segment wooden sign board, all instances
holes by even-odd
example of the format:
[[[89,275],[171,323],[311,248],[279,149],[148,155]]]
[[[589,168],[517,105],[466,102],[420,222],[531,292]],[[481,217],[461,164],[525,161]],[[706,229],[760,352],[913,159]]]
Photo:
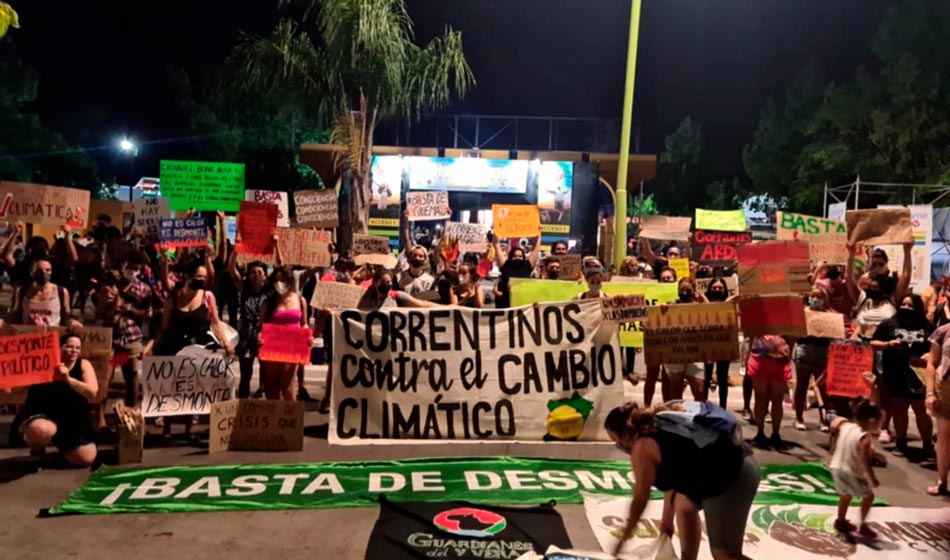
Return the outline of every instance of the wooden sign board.
[[[853,243],[860,243],[864,245],[880,245],[914,243],[913,227],[910,209],[906,208],[894,208],[892,209],[857,210],[848,211],[846,217],[848,240]]]
[[[278,245],[284,263],[288,265],[294,265],[310,267],[328,267],[331,263],[330,244],[333,236],[328,231],[290,228],[277,228]],[[239,263],[246,263],[258,261],[271,265],[277,264],[274,252],[268,255],[238,254],[237,259]]]
[[[558,255],[556,257],[560,266],[560,271],[559,278],[564,280],[573,279],[578,279],[583,278],[582,263],[582,256],[578,254],[568,254],[566,255]]]
[[[300,227],[333,228],[339,226],[339,214],[337,194],[334,189],[299,191],[294,193],[295,211],[297,222]]]
[[[335,282],[319,282],[316,287],[310,304],[316,309],[335,311],[346,309],[357,309],[360,299],[366,294],[366,289],[358,285]]]
[[[618,295],[606,297],[601,299],[604,318],[604,322],[621,323],[626,323],[640,321],[647,315],[647,307],[645,295],[635,294],[629,295]]]
[[[304,404],[300,402],[252,399],[244,399],[214,403],[211,407],[209,446],[209,454],[225,451],[299,451],[303,449],[304,422]]]
[[[666,306],[648,307],[647,319],[643,322],[645,357],[647,365],[726,361],[736,360],[739,356],[738,335],[738,321],[735,304],[731,303],[708,303],[704,304],[675,304]]]

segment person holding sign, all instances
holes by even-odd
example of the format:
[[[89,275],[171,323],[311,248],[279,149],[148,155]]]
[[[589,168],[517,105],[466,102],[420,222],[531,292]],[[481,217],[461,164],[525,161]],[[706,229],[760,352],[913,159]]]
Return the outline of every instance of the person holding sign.
[[[239,341],[236,351],[239,360],[240,380],[238,390],[238,399],[245,399],[250,397],[250,387],[253,374],[253,364],[258,355],[260,326],[261,307],[267,294],[265,288],[266,278],[266,265],[259,261],[253,261],[246,266],[246,273],[243,281],[237,269],[237,252],[231,252],[228,262],[228,272],[232,285],[237,288],[239,299],[239,310],[238,327]]]
[[[452,287],[450,294],[450,304],[464,307],[480,309],[484,307],[484,292],[480,285],[476,267],[468,263],[463,263],[458,268],[458,285]]]
[[[729,367],[731,362],[727,361],[714,362],[705,363],[704,374],[704,381],[703,400],[708,400],[712,384],[713,374],[715,369],[717,383],[719,396],[719,406],[725,409],[727,405],[729,382]],[[712,302],[722,302],[734,300],[736,296],[730,297],[728,294],[728,287],[724,279],[720,276],[716,276],[708,285],[704,294],[707,301]]]
[[[694,400],[700,401],[704,400],[705,365],[699,362],[684,364],[667,364],[663,366],[668,387],[668,394],[664,396],[664,400],[678,400],[683,399],[684,383],[689,385]],[[702,294],[697,293],[692,282],[687,278],[681,278],[678,284],[678,290],[679,298],[676,304],[706,303],[706,301]]]
[[[933,496],[950,496],[950,425],[950,335],[950,324],[946,324],[937,329],[930,339],[931,348],[927,367],[925,371],[926,391],[925,403],[927,410],[935,417],[937,440],[936,444],[937,476],[936,483],[927,489],[927,493]]]
[[[308,314],[306,301],[297,292],[295,279],[291,267],[279,267],[272,273],[269,283],[272,288],[260,308],[260,325],[268,324],[306,327]],[[260,364],[262,381],[266,399],[280,399],[295,402],[297,393],[294,386],[298,365],[294,363],[274,362],[262,360]],[[264,338],[259,338],[259,344],[264,345]]]
[[[52,327],[67,326],[71,328],[81,326],[79,322],[70,318],[70,297],[65,288],[51,282],[53,271],[52,262],[45,258],[41,258],[34,261],[31,271],[31,282],[18,288],[14,294],[13,305],[7,320],[11,323]]]
[[[523,248],[515,246],[511,248],[506,258],[501,250],[497,238],[490,231],[487,237],[493,248],[497,265],[501,273],[495,292],[496,300],[495,307],[499,309],[510,308],[511,296],[509,282],[511,278],[530,278],[533,271],[537,265],[539,257],[541,237],[536,238],[531,254],[527,257]]]
[[[372,280],[372,284],[361,299],[357,308],[362,311],[370,311],[395,307],[412,307],[416,308],[429,307],[440,307],[439,304],[418,299],[407,294],[393,289],[393,273],[385,268],[381,268],[376,271]]]
[[[913,294],[902,298],[896,316],[883,321],[877,328],[870,344],[871,348],[882,353],[882,373],[879,386],[886,389],[888,411],[894,422],[896,446],[891,452],[897,456],[902,456],[907,452],[908,408],[913,409],[925,454],[931,454],[933,450],[932,440],[933,426],[924,404],[925,388],[924,382],[914,370],[927,367],[924,357],[930,349],[929,339],[934,329],[926,317],[926,310],[920,296]]]
[[[94,463],[97,453],[91,421],[89,400],[97,395],[99,388],[94,368],[90,362],[81,358],[81,339],[75,335],[67,335],[62,338],[61,358],[63,362],[57,366],[53,382],[30,386],[25,405],[17,416],[24,419],[18,429],[29,448],[42,450],[49,445],[54,445],[62,452],[65,459],[73,467],[88,468]]]

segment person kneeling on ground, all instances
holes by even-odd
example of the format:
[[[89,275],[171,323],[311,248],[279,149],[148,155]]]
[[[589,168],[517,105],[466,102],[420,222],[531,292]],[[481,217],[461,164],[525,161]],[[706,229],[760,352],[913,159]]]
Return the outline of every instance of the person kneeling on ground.
[[[98,393],[98,383],[94,369],[90,362],[81,358],[81,339],[75,335],[67,335],[62,338],[62,362],[55,370],[53,382],[31,386],[21,416],[23,420],[19,430],[30,449],[42,449],[51,444],[56,446],[69,464],[78,467],[90,467],[96,459],[97,452],[90,416],[89,400]]]

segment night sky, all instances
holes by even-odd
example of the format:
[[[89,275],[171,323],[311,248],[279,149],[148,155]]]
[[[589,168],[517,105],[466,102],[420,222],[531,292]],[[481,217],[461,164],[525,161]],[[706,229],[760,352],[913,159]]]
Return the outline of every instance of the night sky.
[[[798,71],[814,59],[826,76],[839,82],[850,78],[859,64],[874,64],[868,48],[881,13],[894,0],[644,0],[634,117],[641,123],[642,152],[657,153],[664,139],[687,114],[702,125],[707,153],[724,176],[741,175],[741,148],[748,141],[767,98],[780,98]],[[177,68],[194,74],[222,62],[241,31],[266,35],[277,20],[276,0],[75,0],[12,0],[24,28],[11,33],[23,60],[40,72],[40,94],[34,107],[46,124],[78,146],[109,145],[125,133],[144,142],[189,136],[188,115],[180,109],[170,73]],[[448,24],[462,31],[467,56],[478,83],[471,95],[445,113],[529,115],[620,118],[629,12],[628,0],[407,0],[420,41],[436,35]],[[106,174],[156,175],[159,157],[188,157],[194,149],[194,142],[178,141],[144,146],[133,171],[121,168],[115,158],[101,158]]]

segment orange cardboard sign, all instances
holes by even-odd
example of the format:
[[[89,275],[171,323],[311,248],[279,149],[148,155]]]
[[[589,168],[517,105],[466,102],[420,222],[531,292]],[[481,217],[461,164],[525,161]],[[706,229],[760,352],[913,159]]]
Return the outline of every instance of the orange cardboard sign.
[[[43,333],[32,333],[20,334],[12,336],[0,337],[0,389],[6,389],[52,382],[55,368],[61,364],[59,338],[59,333],[56,329]]]
[[[272,255],[274,248],[273,236],[276,232],[279,209],[275,204],[241,201],[237,221],[237,226],[241,239],[236,248],[236,252],[257,255]]]
[[[270,323],[264,323],[262,329],[263,343],[259,351],[259,360],[264,361],[301,364],[306,364],[310,362],[312,332],[309,328],[296,326],[277,325]]]
[[[870,388],[864,378],[864,373],[872,371],[874,354],[872,348],[848,343],[842,344],[834,344],[830,347],[826,377],[826,384],[828,395],[853,398],[853,397],[870,395]]]
[[[493,232],[497,238],[536,238],[541,234],[540,213],[538,206],[534,205],[522,205],[492,204],[493,216]]]

